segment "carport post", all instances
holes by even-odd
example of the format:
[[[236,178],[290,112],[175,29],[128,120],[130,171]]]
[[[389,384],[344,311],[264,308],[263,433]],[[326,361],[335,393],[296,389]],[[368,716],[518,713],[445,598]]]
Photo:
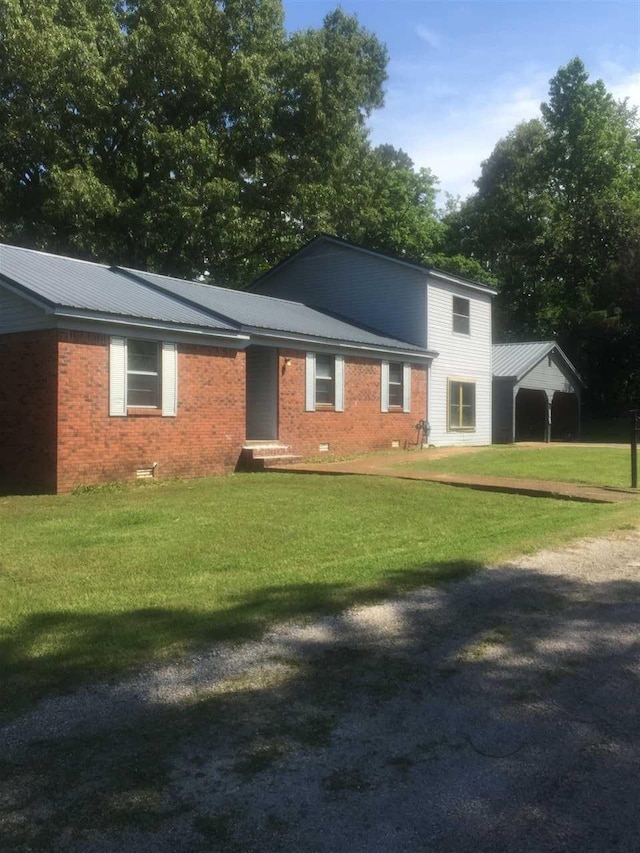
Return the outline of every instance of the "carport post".
[[[545,441],[548,444],[551,440],[552,412],[552,405],[554,392],[545,390],[546,408]]]

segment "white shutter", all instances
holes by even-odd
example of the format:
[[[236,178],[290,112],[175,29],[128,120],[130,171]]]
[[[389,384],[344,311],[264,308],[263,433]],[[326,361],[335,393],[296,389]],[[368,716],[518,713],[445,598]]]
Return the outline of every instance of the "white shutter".
[[[177,343],[162,342],[162,361],[161,372],[162,394],[162,413],[163,417],[175,417],[177,413],[177,379],[178,364]]]
[[[315,411],[316,396],[315,393],[315,353],[306,353],[306,411]]]
[[[403,408],[404,412],[411,412],[411,364],[405,363],[403,366]]]
[[[389,412],[389,363],[384,360],[381,364],[381,412]]]
[[[127,412],[126,403],[127,352],[126,339],[119,337],[111,337],[109,352],[109,410],[110,416],[126,416]]]
[[[344,368],[344,357],[336,354],[335,359],[335,411],[341,412],[344,411],[345,405],[344,398],[345,400],[344,377],[345,373]]]

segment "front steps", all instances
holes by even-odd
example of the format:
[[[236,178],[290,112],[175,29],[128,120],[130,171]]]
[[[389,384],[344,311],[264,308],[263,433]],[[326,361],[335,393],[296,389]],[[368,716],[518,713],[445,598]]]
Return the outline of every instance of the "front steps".
[[[240,467],[246,471],[261,471],[301,461],[303,457],[290,452],[291,448],[275,440],[271,441],[245,441],[242,450]]]

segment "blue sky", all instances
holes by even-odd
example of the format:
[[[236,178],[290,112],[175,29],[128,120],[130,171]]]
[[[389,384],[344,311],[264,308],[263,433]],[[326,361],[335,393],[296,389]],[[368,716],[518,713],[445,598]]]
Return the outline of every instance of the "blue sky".
[[[369,121],[373,143],[388,142],[405,150],[419,166],[429,167],[440,179],[441,201],[445,192],[466,196],[474,190],[473,181],[479,174],[481,161],[491,153],[496,142],[519,122],[539,115],[539,105],[548,95],[548,82],[560,66],[579,54],[593,79],[602,78],[611,92],[640,106],[640,0],[609,2],[594,0],[502,0],[498,2],[443,0],[342,0],[342,9],[355,15],[386,44],[390,55],[385,108],[375,113]],[[288,30],[320,25],[325,14],[339,4],[322,0],[284,0]]]

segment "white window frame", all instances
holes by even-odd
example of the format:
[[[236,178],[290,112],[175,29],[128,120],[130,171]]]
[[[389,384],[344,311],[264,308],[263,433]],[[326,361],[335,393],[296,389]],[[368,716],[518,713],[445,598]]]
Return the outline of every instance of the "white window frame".
[[[448,379],[447,386],[447,429],[451,432],[472,432],[476,431],[477,425],[477,384],[475,380],[454,377]],[[463,402],[462,404],[463,395],[462,386],[469,386],[473,388],[473,402],[472,407],[473,421],[473,425],[462,425]],[[453,397],[456,390],[458,393],[458,423],[454,424],[451,417],[452,413]],[[452,386],[458,386],[456,389]]]
[[[138,338],[127,338],[127,365],[126,369],[127,375],[126,391],[127,403],[127,408],[140,408],[157,409],[161,407],[162,399],[162,359],[160,342],[156,341],[150,341]],[[130,389],[129,376],[150,376],[155,377],[155,402],[152,404],[134,404],[129,401]],[[155,357],[156,371],[151,371],[133,370],[129,365],[130,349],[131,345],[139,342],[151,345],[155,347]]]
[[[381,364],[381,412],[395,412],[402,411],[405,413],[411,413],[411,363],[402,363],[402,405],[390,405],[390,363],[397,364],[397,362],[382,361]]]
[[[345,372],[344,357],[340,354],[307,352],[306,357],[306,394],[305,409],[310,412],[317,411],[328,411],[343,412],[345,408]],[[331,356],[333,360],[334,403],[318,403],[316,397],[317,380],[316,371],[316,355]]]
[[[471,300],[464,297],[453,295],[452,298],[452,333],[470,336],[471,332]],[[466,307],[466,312],[455,309],[461,307],[460,303],[465,303]],[[466,328],[456,328],[456,320],[460,324]]]
[[[138,337],[127,338],[113,335],[110,340],[109,353],[109,412],[111,416],[126,417],[130,409],[138,410],[146,409],[150,412],[161,410],[163,417],[173,417],[177,416],[178,386],[178,353],[177,344],[165,341],[157,342],[158,350],[158,378],[159,386],[157,406],[134,406],[128,404],[128,374],[145,373],[149,375],[156,375],[150,372],[128,371],[128,340],[146,340]]]

